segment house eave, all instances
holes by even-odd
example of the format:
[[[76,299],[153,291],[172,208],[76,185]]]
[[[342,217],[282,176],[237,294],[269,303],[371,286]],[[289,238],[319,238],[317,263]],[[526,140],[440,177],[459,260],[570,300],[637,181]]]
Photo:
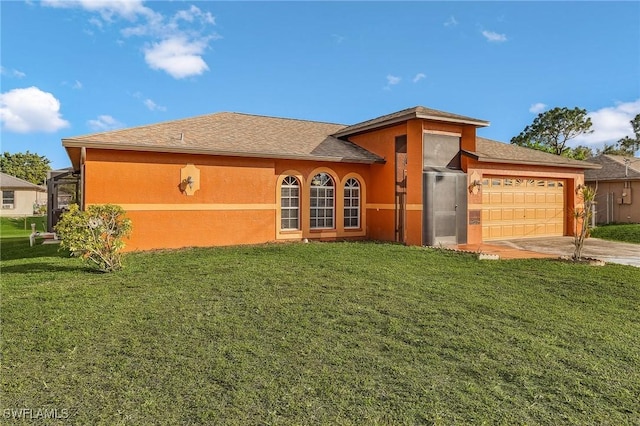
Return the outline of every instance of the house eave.
[[[371,159],[329,156],[319,156],[300,154],[283,154],[256,152],[223,151],[199,148],[186,147],[148,146],[140,145],[108,144],[84,140],[62,139],[62,145],[66,148],[85,148],[111,150],[134,151],[166,153],[183,154],[208,155],[232,157],[260,158],[271,159],[294,160],[319,161],[343,163],[372,164],[381,164],[386,163],[384,159],[375,160]]]
[[[542,166],[563,168],[584,169],[601,169],[599,165],[587,163],[583,164],[563,164],[552,162],[529,160],[517,160],[511,159],[495,158],[479,155],[479,154],[466,151],[462,151],[463,155],[467,156],[481,163],[517,164],[525,165]]]
[[[429,115],[430,114],[412,113],[407,113],[407,114],[380,122],[370,124],[350,130],[348,128],[335,133],[331,135],[338,138],[351,136],[382,128],[388,127],[405,122],[412,119],[422,119],[439,122],[472,125],[476,127],[486,127],[490,125],[490,122],[481,120],[470,120]]]

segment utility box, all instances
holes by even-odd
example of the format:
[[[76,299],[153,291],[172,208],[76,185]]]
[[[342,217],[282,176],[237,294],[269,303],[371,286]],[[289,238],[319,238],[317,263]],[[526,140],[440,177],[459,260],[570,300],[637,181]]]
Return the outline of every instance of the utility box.
[[[622,191],[621,203],[619,204],[632,204],[632,200],[631,196],[632,192],[632,188],[630,187],[624,187]]]

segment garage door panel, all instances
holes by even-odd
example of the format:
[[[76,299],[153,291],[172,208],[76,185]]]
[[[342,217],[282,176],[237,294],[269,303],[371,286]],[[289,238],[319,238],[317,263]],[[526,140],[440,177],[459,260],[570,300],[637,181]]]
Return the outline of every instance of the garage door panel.
[[[484,177],[482,191],[482,209],[483,239],[492,239],[564,235],[565,209],[564,183],[560,180],[519,177]]]

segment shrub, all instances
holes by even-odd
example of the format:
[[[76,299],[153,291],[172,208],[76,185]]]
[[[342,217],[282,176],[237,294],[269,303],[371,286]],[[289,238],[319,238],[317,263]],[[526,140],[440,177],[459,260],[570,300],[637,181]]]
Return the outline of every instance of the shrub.
[[[89,206],[86,211],[81,211],[76,204],[70,206],[69,211],[64,213],[55,228],[56,232],[61,240],[61,246],[84,259],[89,263],[95,265],[100,271],[110,272],[122,269],[122,256],[121,251],[125,244],[123,240],[131,234],[131,220],[125,217],[125,211],[119,206],[110,204]]]
[[[579,208],[574,211],[575,224],[576,228],[574,235],[574,250],[573,259],[577,261],[581,260],[584,241],[589,235],[590,223],[592,217],[594,202],[595,204],[596,190],[590,186],[580,185],[576,189],[576,193],[579,199],[581,199],[583,203],[582,208]]]

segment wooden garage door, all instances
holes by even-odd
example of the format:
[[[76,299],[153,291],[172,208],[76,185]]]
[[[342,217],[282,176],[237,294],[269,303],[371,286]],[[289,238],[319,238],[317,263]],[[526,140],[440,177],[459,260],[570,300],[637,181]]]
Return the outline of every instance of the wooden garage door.
[[[564,230],[566,213],[565,209],[564,182],[560,180],[519,177],[484,177],[482,184],[482,218],[483,240],[549,236],[564,236]]]

